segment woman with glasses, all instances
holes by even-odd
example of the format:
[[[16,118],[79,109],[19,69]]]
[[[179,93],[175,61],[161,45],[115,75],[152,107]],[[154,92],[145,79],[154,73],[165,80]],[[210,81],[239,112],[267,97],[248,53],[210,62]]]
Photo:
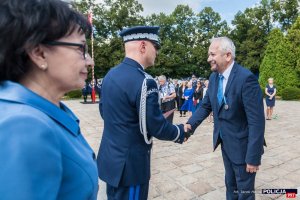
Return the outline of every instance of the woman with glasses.
[[[11,200],[16,199],[61,199],[65,200],[84,199],[97,199],[98,183],[97,170],[94,153],[82,135],[79,125],[79,121],[69,108],[60,101],[61,97],[70,90],[83,88],[88,72],[88,66],[93,65],[93,61],[89,55],[86,46],[86,34],[90,33],[91,27],[83,16],[72,9],[65,3],[59,0],[1,0],[0,5],[0,104],[1,109],[0,116],[0,186],[1,199]]]

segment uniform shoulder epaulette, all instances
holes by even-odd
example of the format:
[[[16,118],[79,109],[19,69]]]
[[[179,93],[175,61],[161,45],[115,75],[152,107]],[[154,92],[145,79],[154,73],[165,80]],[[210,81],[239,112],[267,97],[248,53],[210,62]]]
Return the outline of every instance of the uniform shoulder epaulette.
[[[148,79],[153,79],[153,77],[149,74],[145,72],[144,73],[145,77]]]
[[[153,77],[149,74],[139,68],[138,67],[138,71],[139,71],[144,75],[146,79],[153,79]]]

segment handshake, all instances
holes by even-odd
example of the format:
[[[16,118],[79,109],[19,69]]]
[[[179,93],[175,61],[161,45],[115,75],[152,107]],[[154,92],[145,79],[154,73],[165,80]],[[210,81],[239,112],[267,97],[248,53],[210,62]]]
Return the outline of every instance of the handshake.
[[[184,142],[186,142],[193,133],[192,128],[190,124],[184,124]]]
[[[185,143],[188,139],[193,133],[192,128],[190,124],[182,124],[184,129],[184,141]],[[173,110],[168,111],[165,113],[163,113],[164,118],[166,118],[172,114],[176,109],[171,109]]]

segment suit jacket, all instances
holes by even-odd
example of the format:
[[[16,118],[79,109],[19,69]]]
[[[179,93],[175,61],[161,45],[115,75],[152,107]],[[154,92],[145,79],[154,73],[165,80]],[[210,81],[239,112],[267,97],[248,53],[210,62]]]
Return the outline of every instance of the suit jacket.
[[[64,104],[60,103],[60,108],[28,89],[19,84],[8,81],[0,82],[0,144],[1,148],[0,153],[0,191],[1,199],[10,200],[37,200],[41,199],[46,200],[60,199],[65,200],[84,199],[97,200],[98,183],[97,170],[94,153],[81,134],[79,126],[79,121],[76,117]]]
[[[214,124],[213,143],[214,151],[221,142],[219,135],[221,130],[222,135],[223,149],[225,150],[231,161],[237,164],[246,164],[259,165],[261,162],[261,156],[263,153],[265,123],[263,101],[262,93],[256,77],[248,70],[235,63],[230,74],[225,90],[224,97],[225,95],[226,102],[222,102],[221,106],[218,105],[217,95],[219,78],[218,77],[218,73],[214,72],[211,75],[209,79],[209,86],[201,106],[188,121],[194,130],[208,115],[212,110],[214,114]],[[226,109],[225,103],[228,105],[228,109]]]
[[[179,97],[181,100],[184,93],[183,88],[183,86],[180,86],[178,92]],[[186,86],[184,90],[186,90],[187,87]]]
[[[99,107],[101,115],[104,121],[104,129],[97,159],[98,163],[99,178],[114,187],[144,184],[148,182],[150,178],[150,154],[152,145],[146,144],[140,130],[139,123],[139,115],[141,91],[143,81],[145,77],[143,69],[139,63],[129,58],[125,58],[121,64],[111,69],[103,79],[102,92]],[[178,129],[164,118],[160,109],[158,101],[159,98],[157,84],[152,78],[147,83],[146,119],[148,134],[162,140],[169,140],[174,141],[178,135]],[[180,134],[179,138],[176,142],[182,143],[184,138],[184,134],[183,126],[179,126],[180,130]]]
[[[176,99],[177,98],[179,97],[179,84],[177,84],[173,86],[175,86]]]

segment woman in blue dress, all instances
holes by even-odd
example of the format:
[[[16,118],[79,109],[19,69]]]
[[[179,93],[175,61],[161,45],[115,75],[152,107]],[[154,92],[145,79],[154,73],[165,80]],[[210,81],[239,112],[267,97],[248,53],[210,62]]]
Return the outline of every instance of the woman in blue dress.
[[[271,120],[273,112],[273,107],[275,106],[275,102],[276,88],[274,84],[273,86],[273,78],[269,78],[268,80],[268,84],[266,86],[265,91],[266,97],[266,101],[267,111],[266,109],[267,120]]]
[[[193,95],[194,91],[192,87],[192,83],[190,80],[187,85],[188,88],[186,89],[185,90],[183,95],[185,99],[184,103],[181,108],[180,110],[184,110],[183,111],[187,110],[188,111],[188,115],[190,118],[193,108]]]

